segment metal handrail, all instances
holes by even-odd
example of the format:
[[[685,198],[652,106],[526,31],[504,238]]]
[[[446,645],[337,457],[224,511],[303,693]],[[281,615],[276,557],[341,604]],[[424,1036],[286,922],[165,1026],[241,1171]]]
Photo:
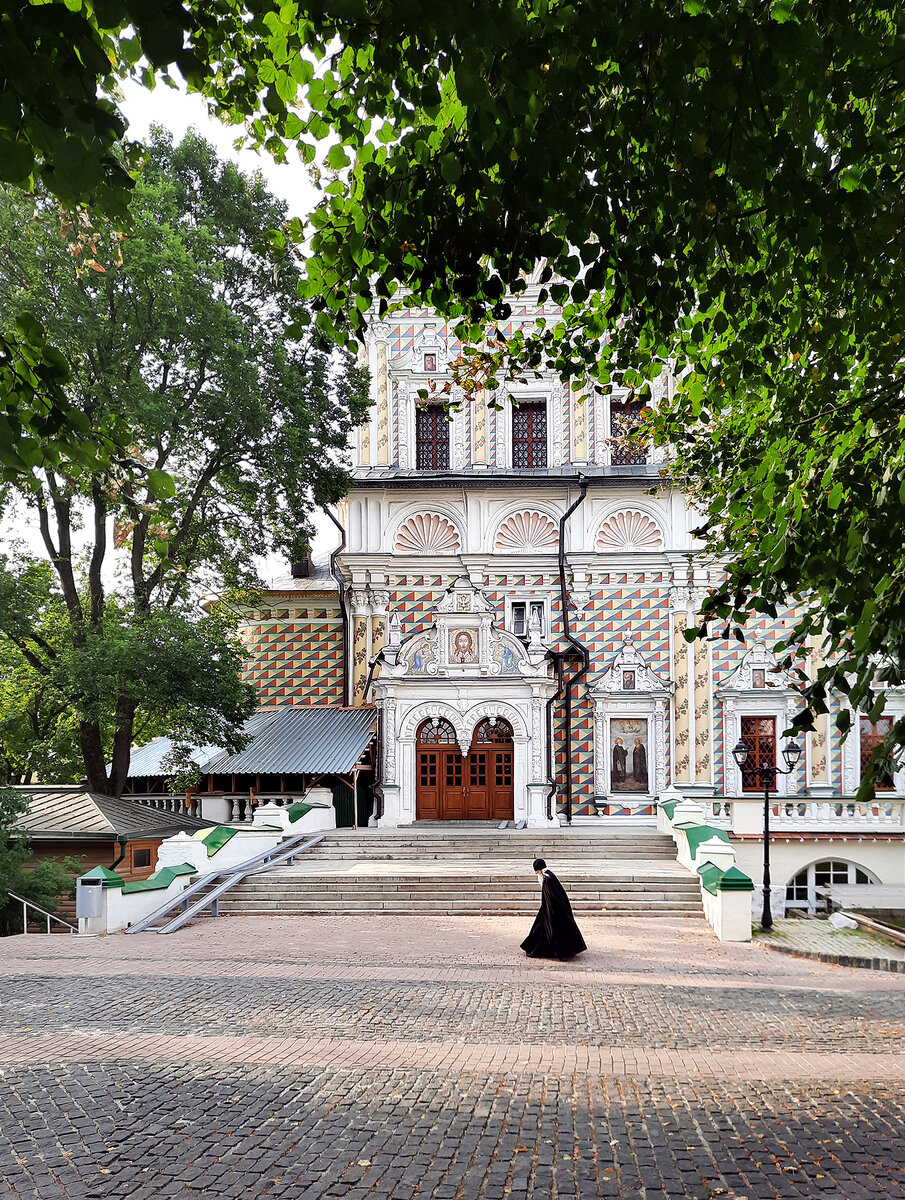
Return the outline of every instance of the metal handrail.
[[[177,908],[183,909],[175,917],[154,932],[163,933],[173,932],[206,908],[212,904],[212,916],[219,916],[218,903],[220,896],[250,875],[292,859],[294,855],[315,845],[324,839],[322,834],[304,841],[310,835],[300,833],[265,851],[230,867],[205,874],[176,896],[170,898],[149,914],[123,931],[128,934],[143,932]],[[188,898],[209,887],[212,883],[216,884],[209,893],[188,906]]]
[[[28,907],[33,908],[42,914],[47,920],[47,934],[51,932],[50,925],[51,921],[56,921],[74,933],[78,933],[78,929],[64,919],[53,914],[34,902],[7,889],[7,896],[23,904],[23,935],[28,934]]]

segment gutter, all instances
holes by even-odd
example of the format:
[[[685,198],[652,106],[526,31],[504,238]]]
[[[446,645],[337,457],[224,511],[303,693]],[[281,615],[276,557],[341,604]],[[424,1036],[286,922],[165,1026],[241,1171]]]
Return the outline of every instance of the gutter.
[[[571,650],[554,652],[557,672],[557,690],[547,703],[548,723],[548,769],[552,784],[547,799],[547,816],[553,818],[553,800],[557,786],[553,745],[553,708],[559,699],[564,699],[565,786],[567,823],[571,825],[573,787],[571,749],[572,733],[572,686],[586,675],[590,665],[590,652],[586,645],[579,641],[570,629],[568,600],[565,579],[565,548],[564,543],[566,523],[571,515],[585,500],[589,484],[588,478],[579,474],[580,494],[559,520],[558,564],[561,605],[564,636]],[[566,677],[563,661],[573,653],[578,654],[583,662],[580,668],[574,675]]]
[[[331,510],[325,507],[325,511],[339,531],[341,536],[340,545],[330,554],[330,572],[338,588],[340,603],[340,612],[343,632],[342,645],[342,701],[343,707],[350,707],[349,652],[349,618],[346,605],[346,587],[345,582],[337,566],[338,557],[346,548],[346,532],[344,527]]]

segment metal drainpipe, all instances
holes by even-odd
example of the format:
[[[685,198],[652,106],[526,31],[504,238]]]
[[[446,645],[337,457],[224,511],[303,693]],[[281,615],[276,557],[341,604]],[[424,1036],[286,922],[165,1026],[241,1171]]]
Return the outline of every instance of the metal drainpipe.
[[[122,862],[126,855],[129,840],[127,836],[123,835],[117,835],[117,842],[120,848],[120,852],[118,856],[111,865],[110,870],[115,870],[118,864]]]
[[[330,568],[331,574],[338,587],[343,635],[342,643],[342,660],[343,666],[342,675],[343,707],[350,707],[350,688],[348,655],[349,649],[349,619],[346,607],[346,585],[336,565],[338,557],[346,547],[346,532],[342,524],[330,509],[325,507],[325,511],[339,531],[341,536],[340,544],[330,555]]]
[[[568,603],[565,580],[565,554],[564,541],[566,524],[570,516],[584,501],[588,487],[588,480],[580,474],[580,495],[560,518],[558,560],[560,593],[564,636],[571,648],[581,656],[582,665],[578,672],[567,679],[562,660],[569,655],[560,651],[556,656],[559,685],[557,691],[548,703],[550,730],[548,737],[549,756],[553,763],[553,706],[558,699],[564,698],[564,729],[566,812],[567,823],[572,824],[572,768],[571,751],[572,729],[572,686],[587,674],[590,664],[590,653],[587,647],[576,638],[569,628]],[[548,812],[552,817],[552,799],[556,789],[555,770],[551,770],[552,787],[548,799]]]

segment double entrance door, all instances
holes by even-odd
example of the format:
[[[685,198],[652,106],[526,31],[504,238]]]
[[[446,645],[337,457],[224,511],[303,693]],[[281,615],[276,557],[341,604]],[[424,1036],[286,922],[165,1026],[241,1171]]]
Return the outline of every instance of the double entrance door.
[[[416,818],[435,820],[510,820],[514,814],[513,759],[514,749],[512,728],[504,720],[484,720],[476,727],[467,757],[462,757],[453,726],[442,718],[423,722],[418,731],[416,763]]]

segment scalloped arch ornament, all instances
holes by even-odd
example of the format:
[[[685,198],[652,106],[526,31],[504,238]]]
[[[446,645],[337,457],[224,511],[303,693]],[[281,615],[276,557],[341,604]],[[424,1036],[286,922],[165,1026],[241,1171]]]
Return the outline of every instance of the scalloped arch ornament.
[[[613,514],[601,526],[596,539],[595,548],[599,551],[608,552],[630,550],[652,550],[662,548],[664,544],[663,534],[659,525],[647,514],[638,510],[626,509]]]
[[[503,522],[495,538],[494,550],[506,553],[527,553],[553,549],[558,545],[558,536],[555,524],[547,515],[533,510],[515,513]]]
[[[406,519],[400,527],[395,538],[394,549],[405,553],[422,554],[453,554],[460,550],[461,543],[458,531],[446,517],[438,514],[425,513],[414,515]]]

